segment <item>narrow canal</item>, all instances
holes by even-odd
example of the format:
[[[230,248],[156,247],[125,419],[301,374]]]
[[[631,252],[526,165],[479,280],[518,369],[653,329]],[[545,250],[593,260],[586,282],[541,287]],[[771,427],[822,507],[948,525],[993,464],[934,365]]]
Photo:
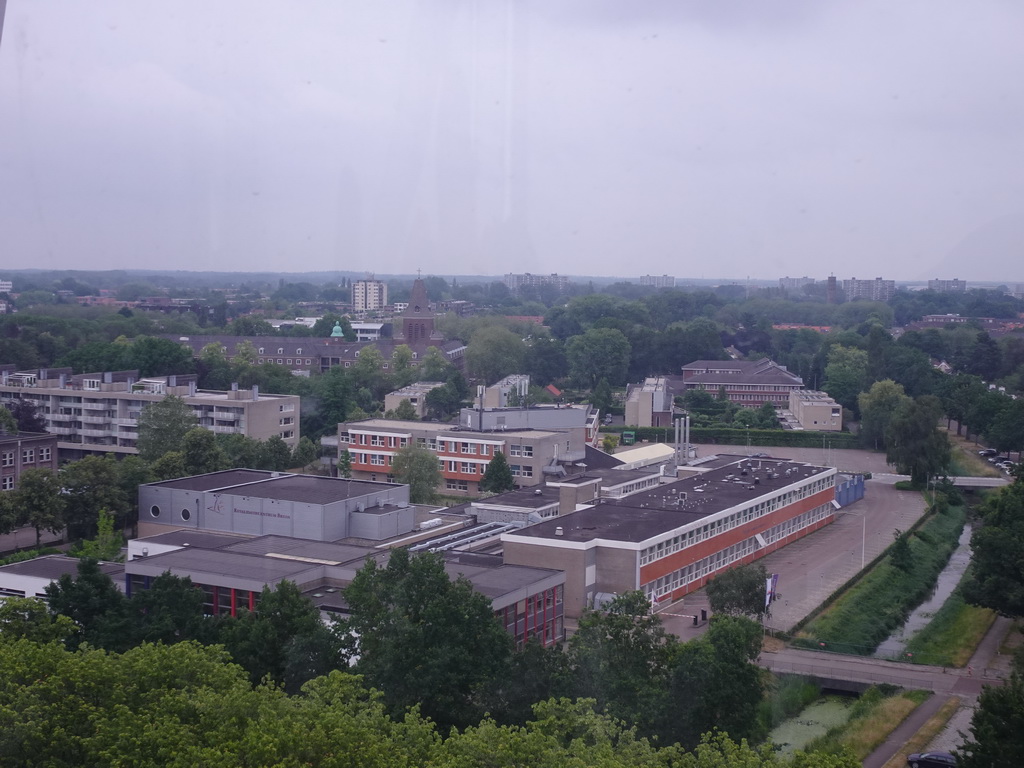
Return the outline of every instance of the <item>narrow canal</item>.
[[[959,538],[957,547],[946,566],[938,577],[933,591],[930,597],[913,611],[904,625],[878,646],[873,656],[877,658],[896,659],[903,655],[907,644],[914,635],[926,626],[959,584],[970,561],[971,553],[969,545],[972,531],[971,525],[967,522]]]

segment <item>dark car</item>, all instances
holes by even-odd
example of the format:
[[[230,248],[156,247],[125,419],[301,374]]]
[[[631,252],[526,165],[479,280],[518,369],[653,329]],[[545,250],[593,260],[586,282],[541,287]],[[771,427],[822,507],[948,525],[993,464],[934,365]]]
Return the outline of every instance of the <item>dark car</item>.
[[[978,451],[978,455],[984,457],[994,456],[999,452],[994,449],[989,448],[987,449],[983,449]]]
[[[956,758],[948,752],[942,751],[935,751],[931,752],[909,754],[906,761],[911,768],[954,768],[957,764]]]

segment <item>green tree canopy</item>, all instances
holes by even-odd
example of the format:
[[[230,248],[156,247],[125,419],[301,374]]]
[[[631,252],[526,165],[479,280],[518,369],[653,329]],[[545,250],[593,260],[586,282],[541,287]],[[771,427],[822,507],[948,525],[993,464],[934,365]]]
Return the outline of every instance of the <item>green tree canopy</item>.
[[[40,545],[42,529],[55,533],[64,529],[66,502],[59,477],[49,469],[33,468],[22,471],[17,489],[12,494],[12,505],[17,514],[17,524],[26,524],[36,529],[36,546]]]
[[[197,425],[196,417],[191,407],[179,396],[169,395],[144,407],[138,419],[138,434],[137,447],[140,455],[145,461],[152,462],[171,451],[182,451],[186,433]]]
[[[392,550],[387,566],[381,567],[371,558],[344,591],[352,617],[339,623],[339,630],[357,661],[354,669],[372,686],[383,691],[389,710],[395,715],[418,703],[423,713],[437,722],[444,733],[452,724],[463,728],[480,720],[479,695],[484,687],[501,672],[511,652],[512,640],[495,619],[489,600],[462,577],[453,580],[447,575],[443,555],[426,553],[413,556],[403,549]]]
[[[625,383],[630,361],[630,344],[625,335],[617,329],[605,328],[593,328],[580,335],[571,337],[566,343],[566,354],[571,377],[582,386],[593,388],[604,378],[613,386],[619,386]]]
[[[498,451],[489,463],[480,482],[480,490],[496,494],[514,490],[515,486],[515,481],[504,453]]]
[[[825,378],[822,389],[845,408],[857,410],[857,397],[865,385],[868,365],[868,353],[860,349],[836,344],[831,347],[828,354],[828,362],[824,369]]]
[[[903,386],[889,379],[874,382],[868,392],[862,392],[857,396],[861,419],[861,438],[864,445],[877,449],[885,447],[885,435],[894,416],[910,399],[905,395]]]
[[[718,574],[708,583],[706,590],[712,613],[734,616],[745,616],[759,621],[765,616],[770,614],[770,606],[766,602],[766,585],[769,574],[761,564],[730,568]]]
[[[438,497],[437,489],[442,479],[437,456],[427,448],[409,444],[395,453],[392,466],[392,472],[396,481],[410,485],[410,500],[414,503],[434,503]]]
[[[896,466],[901,473],[911,475],[911,481],[922,486],[932,477],[942,472],[948,467],[951,451],[948,439],[944,433],[938,430],[938,422],[942,414],[940,401],[935,396],[923,396],[914,400],[903,402],[891,419],[886,432],[886,444],[887,460]]]
[[[509,329],[498,326],[488,326],[475,332],[469,342],[465,355],[468,373],[487,384],[492,384],[508,375],[522,370],[526,354],[526,345],[520,337]]]
[[[981,508],[983,524],[972,533],[971,546],[973,551],[972,565],[962,588],[965,599],[970,603],[993,609],[1003,615],[1017,618],[1024,617],[1024,479],[1018,477],[1012,485],[1001,489],[991,495]]]
[[[217,441],[217,437],[210,431],[201,427],[194,427],[184,435],[181,449],[185,473],[189,475],[195,475],[221,471],[228,468],[228,457]]]

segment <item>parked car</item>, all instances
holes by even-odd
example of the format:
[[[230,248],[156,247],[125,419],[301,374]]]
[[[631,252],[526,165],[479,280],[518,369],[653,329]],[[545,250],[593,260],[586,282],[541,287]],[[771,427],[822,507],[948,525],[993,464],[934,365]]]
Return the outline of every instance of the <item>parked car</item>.
[[[909,754],[906,761],[911,768],[954,768],[957,764],[956,758],[948,752],[942,751],[935,751],[931,752]]]
[[[982,457],[987,457],[994,456],[998,453],[995,449],[987,448],[978,451],[978,455]]]

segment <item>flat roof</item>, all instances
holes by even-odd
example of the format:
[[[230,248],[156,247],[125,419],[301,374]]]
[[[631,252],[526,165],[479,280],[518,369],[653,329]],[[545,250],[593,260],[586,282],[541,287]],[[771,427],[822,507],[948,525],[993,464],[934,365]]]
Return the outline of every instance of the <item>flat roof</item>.
[[[559,502],[559,492],[557,488],[549,488],[541,486],[510,491],[491,497],[475,500],[471,505],[486,505],[507,506],[530,509],[536,509],[550,506]]]
[[[750,458],[695,476],[669,483],[616,500],[599,499],[594,506],[535,524],[506,535],[543,539],[560,538],[568,541],[585,542],[599,539],[637,543],[718,513],[747,501],[775,492],[804,479],[835,471],[831,468],[812,466],[784,460]],[[560,535],[555,533],[556,528],[562,528]]]
[[[223,471],[180,478],[147,484],[152,487],[176,488],[185,490],[204,491],[250,483],[270,478],[275,474],[269,471],[245,469],[233,469]]]
[[[292,501],[304,503],[325,504],[352,498],[358,498],[374,492],[402,487],[393,483],[324,477],[313,475],[283,475],[267,481],[224,490],[228,492],[252,498],[261,498]]]
[[[65,574],[76,576],[78,572],[79,558],[62,555],[47,555],[11,564],[0,567],[0,572],[47,579],[56,580]],[[124,572],[124,565],[119,563],[112,563],[100,562],[99,567],[100,571],[113,578]]]
[[[158,574],[168,570],[177,575],[190,575],[196,582],[203,583],[202,574],[246,580],[266,584],[275,584],[284,579],[295,580],[319,564],[305,561],[254,555],[220,549],[216,550],[189,547],[133,560],[127,564],[130,572],[146,575]]]
[[[374,553],[374,548],[336,542],[322,542],[275,535],[268,535],[231,545],[227,551],[245,554],[265,556],[271,554],[308,558],[340,564],[363,560]]]
[[[147,542],[170,546],[193,546],[205,549],[218,549],[249,540],[250,536],[215,533],[198,530],[185,530],[179,529],[168,532],[139,538],[134,541]]]
[[[460,434],[471,439],[475,436],[481,439],[492,439],[496,437],[529,435],[536,436],[563,435],[563,431],[551,431],[526,428],[484,430],[482,431],[459,426],[455,424],[425,421],[408,421],[377,418],[343,423],[348,431],[361,429],[370,430],[382,430],[386,432],[436,431],[439,437],[448,439],[457,438]]]

